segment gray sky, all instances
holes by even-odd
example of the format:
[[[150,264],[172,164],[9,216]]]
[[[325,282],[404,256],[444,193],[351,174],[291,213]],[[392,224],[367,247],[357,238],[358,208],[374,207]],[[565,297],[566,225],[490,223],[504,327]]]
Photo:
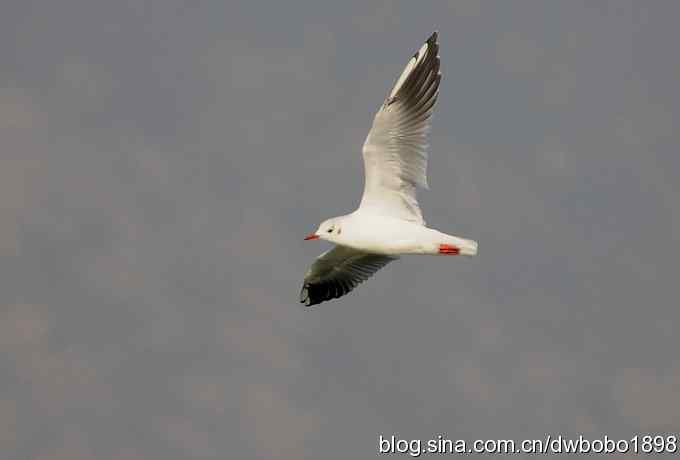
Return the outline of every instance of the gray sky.
[[[678,264],[680,256],[680,117],[679,2],[585,1],[306,2],[10,0],[3,3],[0,25],[0,445],[3,459],[342,459],[375,457],[379,432],[409,438],[526,438],[550,433],[621,436],[680,431]],[[346,298],[305,311],[296,300],[306,266],[329,245],[301,240],[324,219],[353,210],[363,183],[360,149],[374,113],[410,55],[434,29],[439,29],[444,80],[432,131],[429,173],[431,190],[419,195],[429,225],[480,241],[478,258],[407,258],[389,266]]]

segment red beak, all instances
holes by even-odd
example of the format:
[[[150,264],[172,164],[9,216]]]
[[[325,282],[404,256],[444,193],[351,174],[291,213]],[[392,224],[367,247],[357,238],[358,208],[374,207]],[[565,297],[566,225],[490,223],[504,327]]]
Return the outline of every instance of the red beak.
[[[319,236],[313,233],[312,233],[308,235],[303,239],[306,240],[312,240],[319,239]]]

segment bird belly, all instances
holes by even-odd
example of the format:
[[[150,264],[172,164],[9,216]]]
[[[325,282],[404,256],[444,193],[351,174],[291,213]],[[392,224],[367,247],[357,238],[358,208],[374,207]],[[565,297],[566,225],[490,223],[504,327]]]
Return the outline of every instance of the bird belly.
[[[422,226],[401,221],[389,222],[380,222],[380,225],[376,225],[369,228],[364,228],[347,241],[347,245],[359,250],[372,253],[388,255],[423,254],[432,254],[437,248],[430,229]]]
[[[351,242],[350,246],[356,249],[372,253],[388,255],[406,255],[410,254],[433,255],[452,254],[459,255],[475,255],[477,251],[477,242],[447,234],[425,227],[413,225],[408,225],[381,232],[365,232],[358,238]],[[446,251],[441,248],[448,248]]]

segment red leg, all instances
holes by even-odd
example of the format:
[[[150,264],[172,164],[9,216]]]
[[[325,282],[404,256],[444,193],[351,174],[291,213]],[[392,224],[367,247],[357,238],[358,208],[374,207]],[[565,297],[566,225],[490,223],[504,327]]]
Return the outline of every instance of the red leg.
[[[459,255],[460,253],[460,248],[457,247],[453,245],[447,244],[440,244],[439,247],[439,254],[448,255]]]

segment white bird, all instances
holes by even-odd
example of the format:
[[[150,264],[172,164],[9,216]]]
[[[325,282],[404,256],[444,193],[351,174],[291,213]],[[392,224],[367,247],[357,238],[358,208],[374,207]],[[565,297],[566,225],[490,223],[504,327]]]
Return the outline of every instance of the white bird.
[[[332,218],[322,222],[316,231],[307,236],[304,240],[323,239],[336,244],[334,248],[320,255],[306,273],[300,295],[300,301],[308,306],[344,296],[387,264],[406,254],[457,255],[476,255],[478,242],[442,233],[426,226],[416,196],[416,187],[428,188],[426,175],[427,163],[427,136],[441,78],[436,31],[411,58],[374,118],[373,124],[363,146],[365,181],[363,195],[358,209],[347,215]]]

